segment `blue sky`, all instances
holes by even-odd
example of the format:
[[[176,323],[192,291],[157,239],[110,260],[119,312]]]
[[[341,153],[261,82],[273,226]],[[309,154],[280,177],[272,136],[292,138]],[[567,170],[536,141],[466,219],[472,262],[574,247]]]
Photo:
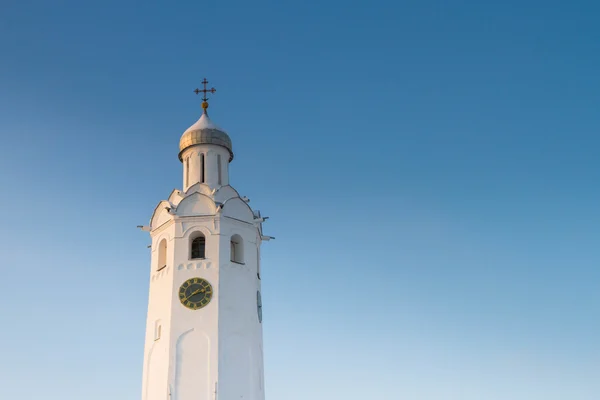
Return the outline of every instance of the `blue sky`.
[[[177,158],[179,136],[200,114],[199,100],[192,91],[205,76],[218,90],[211,103],[211,118],[231,134],[236,155],[231,167],[231,183],[270,219],[265,230],[278,239],[263,246],[263,287],[266,391],[269,399],[552,400],[595,400],[600,397],[599,190],[600,8],[594,1],[443,1],[161,2],[104,1],[99,2],[3,0],[0,15],[0,200],[4,212],[0,231],[2,324],[0,344],[3,399],[140,399],[149,260],[148,236],[134,227],[147,222],[155,205],[181,183],[181,166]]]

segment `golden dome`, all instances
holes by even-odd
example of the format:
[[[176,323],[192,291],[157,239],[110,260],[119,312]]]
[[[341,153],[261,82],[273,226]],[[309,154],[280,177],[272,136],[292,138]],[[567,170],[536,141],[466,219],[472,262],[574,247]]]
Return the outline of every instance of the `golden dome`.
[[[211,121],[208,116],[205,108],[205,111],[197,122],[188,128],[183,134],[180,140],[179,149],[180,149],[179,156],[180,161],[182,161],[182,153],[188,148],[196,145],[207,144],[218,145],[226,148],[230,152],[229,162],[233,159],[232,143],[230,138],[226,132],[225,132]]]

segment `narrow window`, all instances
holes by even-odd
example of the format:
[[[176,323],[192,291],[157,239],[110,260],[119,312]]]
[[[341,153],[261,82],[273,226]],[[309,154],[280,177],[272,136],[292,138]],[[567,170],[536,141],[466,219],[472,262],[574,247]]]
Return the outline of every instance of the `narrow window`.
[[[230,243],[230,261],[237,263],[243,264],[243,242],[242,237],[236,234],[232,236]]]
[[[203,183],[205,182],[205,155],[201,153],[200,157],[201,175],[200,180],[201,178],[200,182]]]
[[[257,276],[259,280],[261,279],[260,276],[260,253],[258,247],[257,250]]]
[[[189,157],[186,158],[185,176],[185,181],[186,189],[189,184]]]
[[[259,323],[262,323],[262,303],[260,291],[257,291],[257,307],[258,317]]]
[[[217,156],[217,160],[218,178],[218,184],[221,185],[221,156],[219,153]]]
[[[167,266],[167,243],[166,239],[162,239],[159,245],[158,250],[158,263],[157,270],[161,270]]]
[[[199,233],[192,239],[191,244],[191,259],[204,259],[205,257],[205,238],[203,234]]]
[[[155,335],[154,339],[155,341],[160,339],[161,335],[162,326],[161,325],[161,321],[159,320],[158,319],[155,323]]]

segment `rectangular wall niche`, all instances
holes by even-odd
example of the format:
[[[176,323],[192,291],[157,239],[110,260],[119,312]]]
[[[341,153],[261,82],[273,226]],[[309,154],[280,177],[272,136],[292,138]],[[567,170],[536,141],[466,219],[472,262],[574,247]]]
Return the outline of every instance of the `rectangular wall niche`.
[[[156,341],[160,339],[161,335],[162,327],[161,320],[157,320],[155,323],[155,331],[154,340]]]

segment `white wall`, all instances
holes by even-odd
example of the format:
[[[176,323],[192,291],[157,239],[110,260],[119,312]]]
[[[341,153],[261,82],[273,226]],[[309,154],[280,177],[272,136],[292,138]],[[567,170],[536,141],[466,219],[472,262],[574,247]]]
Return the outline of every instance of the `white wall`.
[[[220,257],[224,260],[229,260],[230,254],[228,247],[231,236],[237,234],[241,236],[244,242],[244,264],[229,262],[220,263],[220,290],[223,295],[219,304],[219,335],[220,339],[219,358],[220,400],[231,399],[260,400],[264,399],[262,363],[262,327],[258,319],[256,293],[260,288],[260,281],[257,275],[257,253],[256,230],[253,226],[231,219],[223,218],[221,222],[221,252]]]
[[[257,248],[260,244],[257,228],[254,224],[251,210],[246,203],[239,199],[236,191],[228,186],[210,196],[205,185],[200,185],[197,192],[192,190],[174,205],[170,214],[164,209],[165,203],[160,203],[153,218],[150,292],[144,360],[143,389],[142,400],[166,400],[170,391],[172,400],[214,400],[215,383],[218,383],[218,400],[264,400],[262,340],[262,326],[258,321],[255,291],[260,290],[260,281],[257,276]],[[190,310],[181,305],[178,298],[178,289],[183,282],[194,277],[206,279],[213,286],[213,298],[207,306],[198,310]],[[198,229],[206,236],[206,260],[190,260],[189,238]],[[244,242],[244,264],[230,263],[230,239],[233,234],[239,234]],[[167,267],[158,272],[158,245],[163,238],[167,239]],[[214,198],[225,204],[222,213],[215,215]],[[160,319],[162,326],[161,339],[155,340],[156,323]],[[206,184],[215,183],[215,178]]]

